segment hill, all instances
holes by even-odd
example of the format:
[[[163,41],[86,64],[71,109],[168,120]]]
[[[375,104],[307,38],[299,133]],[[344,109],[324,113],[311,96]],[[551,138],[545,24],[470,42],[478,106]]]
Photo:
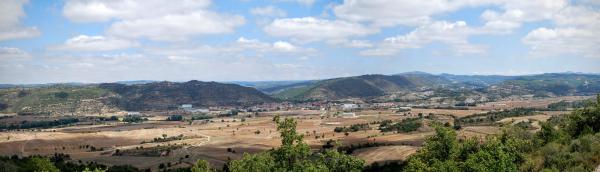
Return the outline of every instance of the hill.
[[[381,96],[392,92],[405,91],[417,88],[419,83],[413,81],[408,77],[397,75],[387,76],[389,75],[361,75],[363,76],[348,77],[331,79],[319,81],[312,84],[286,90],[282,92],[273,95],[276,97],[284,99],[311,99],[328,100],[357,97],[361,98]]]
[[[537,96],[553,96],[576,95],[592,95],[600,92],[600,75],[572,73],[548,73],[539,75],[519,76],[499,83],[488,88],[487,92],[501,94],[506,96],[511,95],[533,94]]]
[[[47,86],[32,88],[18,88],[0,89],[0,113],[16,113],[24,115],[41,115],[64,114],[96,114],[116,111],[117,109],[103,103],[103,100],[107,97],[115,95],[110,91],[92,86],[80,86],[58,85],[53,85],[51,86]]]
[[[182,104],[192,104],[197,107],[200,106],[227,106],[250,105],[274,101],[276,100],[263,93],[253,88],[230,84],[211,82],[190,81],[185,83],[169,82],[154,82],[143,84],[125,84],[115,83],[93,84],[79,86],[67,85],[63,84],[43,86],[32,88],[12,88],[0,89],[0,113],[16,113],[24,115],[44,115],[97,114],[112,113],[124,110],[130,111],[163,110],[176,108]]]
[[[129,85],[113,83],[107,84],[100,84],[99,88],[109,90],[119,95],[110,98],[109,104],[114,105],[123,109],[133,111],[156,110],[174,109],[183,104],[191,104],[195,106],[236,106],[251,105],[255,104],[275,101],[276,100],[253,88],[240,86],[235,84],[226,84],[214,82],[202,82],[193,80],[188,82],[181,83],[171,82],[162,82],[133,85]]]

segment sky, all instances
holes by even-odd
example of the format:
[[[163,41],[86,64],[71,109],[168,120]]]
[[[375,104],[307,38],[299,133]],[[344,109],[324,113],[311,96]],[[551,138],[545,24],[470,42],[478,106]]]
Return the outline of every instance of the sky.
[[[422,71],[432,73],[517,75],[567,71],[593,73],[600,73],[600,0],[345,0],[90,0],[1,0],[0,5],[0,84],[19,84],[74,82],[108,82],[132,80],[205,81],[249,81],[321,79],[368,74],[392,74],[411,71]]]

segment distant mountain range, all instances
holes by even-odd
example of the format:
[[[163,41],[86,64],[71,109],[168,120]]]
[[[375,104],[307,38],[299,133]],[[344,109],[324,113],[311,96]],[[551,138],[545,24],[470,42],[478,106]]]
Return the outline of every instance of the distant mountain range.
[[[478,94],[491,94],[495,96],[502,97],[513,95],[520,95],[533,94],[539,96],[585,95],[596,94],[600,92],[600,75],[594,74],[568,73],[552,73],[535,75],[517,76],[483,75],[459,75],[445,74],[435,75],[422,72],[411,72],[392,75],[367,75],[329,79],[309,82],[290,84],[288,88],[284,85],[277,85],[279,91],[273,94],[274,97],[291,100],[331,100],[349,98],[370,98],[383,96],[398,93],[417,92],[421,91],[454,92],[460,91],[465,92],[474,92]],[[262,90],[270,88],[262,88]]]
[[[354,98],[382,101],[421,101],[451,104],[464,101],[486,101],[504,98],[515,95],[532,95],[538,97],[546,97],[572,95],[592,95],[600,92],[600,75],[596,74],[570,73],[552,73],[520,76],[432,74],[421,72],[408,72],[392,75],[367,75],[319,80],[301,81],[269,81],[247,82],[242,81],[225,83],[193,81],[184,82],[150,81],[146,80],[134,81],[122,81],[115,83],[92,84],[76,83],[21,85],[0,85],[0,112],[5,113],[45,114],[92,113],[110,112],[116,110],[139,111],[174,109],[183,104],[191,104],[197,107],[220,106],[245,106],[287,100],[300,101],[323,100],[336,100]]]

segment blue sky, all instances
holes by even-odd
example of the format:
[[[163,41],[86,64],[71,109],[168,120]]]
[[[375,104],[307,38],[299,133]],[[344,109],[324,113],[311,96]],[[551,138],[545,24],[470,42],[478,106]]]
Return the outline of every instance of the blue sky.
[[[417,0],[169,0],[71,0],[64,1],[20,0],[3,0],[0,6],[0,83],[26,84],[32,83],[79,82],[109,82],[127,80],[165,80],[176,81],[197,80],[212,81],[305,80],[369,74],[391,74],[410,71],[423,71],[433,73],[514,75],[570,71],[599,73],[600,66],[600,0],[569,1],[565,0],[438,0],[425,1]]]

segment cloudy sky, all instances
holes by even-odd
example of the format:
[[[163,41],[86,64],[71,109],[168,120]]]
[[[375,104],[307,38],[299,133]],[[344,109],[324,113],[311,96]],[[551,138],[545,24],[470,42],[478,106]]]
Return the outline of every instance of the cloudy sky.
[[[366,74],[391,74],[410,71],[422,71],[434,73],[473,74],[496,74],[511,75],[571,71],[600,73],[600,0],[331,0],[91,0],[48,1],[44,0],[1,0],[0,5],[0,83],[99,82],[130,80],[159,80],[182,81],[188,80],[223,81],[291,80],[318,79]]]

